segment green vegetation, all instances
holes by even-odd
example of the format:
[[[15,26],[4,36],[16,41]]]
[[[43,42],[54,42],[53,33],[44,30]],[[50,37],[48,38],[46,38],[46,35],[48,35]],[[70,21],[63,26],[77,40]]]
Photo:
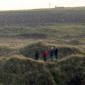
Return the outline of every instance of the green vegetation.
[[[13,52],[14,50],[10,48],[6,47],[0,47],[0,57],[3,56],[10,56],[8,55],[13,54]]]
[[[72,58],[66,59],[63,61],[57,63],[53,63],[53,65],[51,62],[47,63],[43,62],[39,62],[23,57],[13,57],[1,62],[0,60],[0,84],[3,85],[28,85],[26,84],[31,85],[44,85],[42,84],[47,85],[68,85],[68,81],[69,83],[74,76],[75,78],[75,75],[79,73],[81,81],[81,85],[84,85],[85,83],[85,71],[84,67],[85,65],[84,61],[85,63],[85,58],[84,56],[80,56],[80,57],[75,56]]]
[[[33,58],[34,56],[35,51],[38,50],[41,54],[42,50],[44,50],[45,49],[49,51],[52,46],[56,46],[58,49],[58,57],[59,59],[67,57],[70,57],[72,55],[85,55],[85,53],[83,49],[75,46],[64,46],[66,45],[62,46],[57,46],[53,44],[54,45],[44,42],[45,43],[41,42],[37,42],[39,43],[36,43],[26,46],[22,48],[20,48],[20,54],[22,54],[24,56]]]
[[[85,13],[85,7],[75,8],[77,7],[73,8],[65,8],[61,7],[57,8],[57,7],[53,9],[31,10],[29,12],[28,10],[24,11],[23,10],[21,11],[12,11],[0,12],[0,37],[5,37],[9,38],[9,37],[13,38],[17,37],[15,38],[22,39],[37,39],[35,40],[40,39],[44,39],[55,40],[55,42],[57,42],[61,44],[63,43],[75,45],[85,44],[85,39],[84,41],[85,37],[85,18],[84,20],[85,16],[84,17]]]
[[[4,27],[0,28],[0,36],[4,37],[8,37],[6,36],[10,37],[14,37],[29,38],[34,38],[32,39],[36,38],[41,39],[49,38],[52,39],[50,38],[58,40],[56,39],[58,39],[62,40],[60,39],[70,39],[68,40],[75,39],[81,39],[85,37],[85,25],[81,24],[53,24],[55,25],[44,26],[30,27],[21,27],[17,26],[13,27],[12,26]]]
[[[85,83],[85,73],[84,73],[85,71],[84,67],[85,63],[84,64],[85,56],[83,56],[77,57],[79,56],[74,56],[74,57],[67,59],[64,60],[60,62],[56,65],[48,65],[50,69],[50,73],[51,72],[56,83],[56,85],[70,85],[68,84],[72,85],[72,84],[71,80],[77,75],[81,76],[80,77],[81,83],[81,85],[84,85]]]
[[[0,12],[0,25],[3,26],[34,26],[47,25],[59,23],[73,23],[71,24],[75,23],[73,24],[79,23],[77,24],[81,23],[85,23],[85,7],[77,8],[62,8],[58,7],[60,8],[49,9],[37,10],[33,10],[27,11],[29,10],[25,11],[12,11]]]
[[[26,11],[14,11],[0,12],[0,85],[72,85],[71,81],[78,73],[79,77],[80,75],[81,85],[85,85],[85,7],[75,8],[65,8],[61,7],[57,8],[57,7],[53,9],[50,9],[34,10]],[[56,46],[58,49],[58,57],[57,61],[56,58],[53,63],[48,57],[48,61],[46,62],[43,61],[41,57],[39,61],[36,61],[33,59],[34,53],[37,49],[38,50],[41,52],[44,48],[45,49],[49,50],[51,46]]]
[[[3,85],[8,85],[6,84],[11,85],[28,85],[26,84],[31,85],[55,85],[53,79],[52,81],[51,75],[48,71],[46,67],[45,69],[45,65],[41,63],[37,63],[34,61],[28,60],[30,59],[22,58],[18,58],[14,57],[16,58],[11,58],[3,62],[0,62],[0,84]]]

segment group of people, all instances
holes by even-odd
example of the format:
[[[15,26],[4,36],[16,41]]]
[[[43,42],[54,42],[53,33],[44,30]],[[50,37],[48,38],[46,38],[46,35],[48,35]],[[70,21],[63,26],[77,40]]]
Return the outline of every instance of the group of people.
[[[58,57],[58,48],[54,47],[52,47],[48,50],[45,49],[41,51],[37,50],[35,51],[35,55],[34,55],[36,60],[37,60],[41,57],[40,56],[42,57],[44,61],[48,61],[47,60],[49,57],[52,61],[55,57],[56,60]]]

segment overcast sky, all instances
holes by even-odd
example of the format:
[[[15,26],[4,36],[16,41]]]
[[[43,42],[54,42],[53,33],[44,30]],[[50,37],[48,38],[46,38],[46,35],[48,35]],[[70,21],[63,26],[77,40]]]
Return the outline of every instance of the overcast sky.
[[[0,10],[17,10],[21,9],[19,10],[24,9],[30,9],[43,8],[48,8],[50,6],[51,7],[55,7],[55,5],[58,6],[70,7],[81,6],[85,6],[85,0],[0,0]]]

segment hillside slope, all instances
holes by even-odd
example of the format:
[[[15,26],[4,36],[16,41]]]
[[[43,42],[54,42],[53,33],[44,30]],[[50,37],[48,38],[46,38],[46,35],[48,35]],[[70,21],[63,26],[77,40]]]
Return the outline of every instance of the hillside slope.
[[[68,59],[65,60],[57,63],[52,63],[38,62],[31,59],[26,58],[22,57],[13,57],[8,59],[2,60],[4,59],[0,60],[0,85],[77,85],[75,81],[75,84],[72,83],[71,80],[76,78],[75,77],[77,74],[79,77],[79,81],[77,82],[81,81],[81,85],[85,85],[85,68],[84,70],[85,62],[85,58],[84,56],[80,56],[80,57],[75,56],[75,57]]]
[[[19,25],[24,26],[29,26],[44,25],[50,24],[61,23],[85,23],[85,9],[84,7],[76,8],[63,8],[59,7],[61,8],[47,9],[36,10],[24,11],[14,11],[4,12],[0,12],[0,25],[3,26],[11,26],[9,25],[13,26],[17,26],[15,25],[21,26]]]

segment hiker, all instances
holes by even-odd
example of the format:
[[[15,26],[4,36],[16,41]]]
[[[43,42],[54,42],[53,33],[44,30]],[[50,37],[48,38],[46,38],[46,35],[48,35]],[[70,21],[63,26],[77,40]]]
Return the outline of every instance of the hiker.
[[[38,60],[39,58],[39,54],[40,56],[39,51],[35,51],[35,59]]]
[[[51,47],[49,51],[49,56],[52,61],[53,61],[54,53],[54,47]]]
[[[58,48],[54,47],[54,55],[57,60],[58,57]]]
[[[47,61],[48,51],[46,50],[45,49],[42,53],[42,58],[43,56],[44,61]]]

